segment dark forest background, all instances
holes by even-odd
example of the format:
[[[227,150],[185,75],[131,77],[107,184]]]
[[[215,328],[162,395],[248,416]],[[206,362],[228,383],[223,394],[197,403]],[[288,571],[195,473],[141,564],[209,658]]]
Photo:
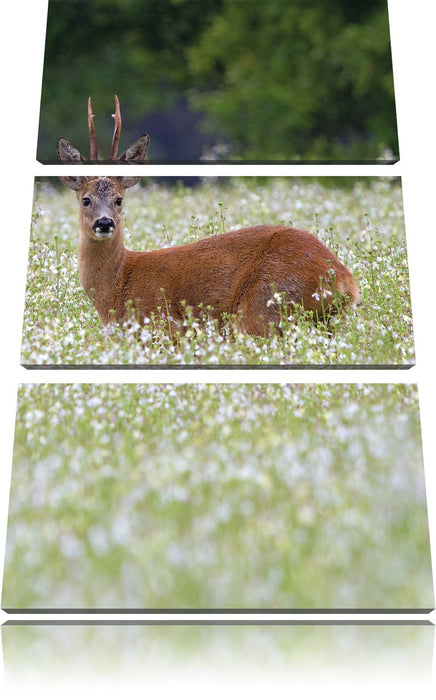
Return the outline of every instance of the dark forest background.
[[[50,0],[48,15],[38,150],[39,160],[56,163],[56,139],[63,135],[88,158],[87,99],[91,95],[101,158],[107,157],[113,128],[114,94],[119,95],[123,119],[120,152],[145,131],[152,137],[148,160],[178,162],[206,159],[260,161],[329,160],[367,161],[396,158],[398,149],[387,5],[386,0],[139,0]]]

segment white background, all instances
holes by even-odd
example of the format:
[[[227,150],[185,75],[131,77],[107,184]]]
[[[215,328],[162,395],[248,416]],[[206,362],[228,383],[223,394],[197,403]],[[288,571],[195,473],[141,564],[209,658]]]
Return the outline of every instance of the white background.
[[[0,388],[0,576],[3,568],[17,389],[18,383],[41,382],[162,382],[166,381],[249,382],[418,382],[419,388],[424,454],[433,560],[436,561],[436,480],[435,461],[436,429],[435,410],[436,246],[436,180],[435,176],[436,86],[435,74],[436,4],[433,0],[388,0],[401,161],[394,166],[204,166],[147,166],[147,175],[189,173],[233,175],[268,174],[305,175],[402,175],[410,272],[417,366],[408,371],[364,370],[347,371],[231,370],[178,371],[164,370],[130,371],[27,371],[19,365],[23,308],[34,177],[39,174],[58,175],[60,166],[41,166],[35,160],[46,22],[47,0],[6,0],[2,5],[1,20],[0,64],[1,176],[0,205],[2,213],[1,240],[3,252],[1,256]],[[278,696],[292,692],[279,684],[271,690]],[[416,689],[396,688],[395,695],[410,695]],[[417,689],[418,697],[427,696],[428,689]],[[382,694],[390,696],[389,689],[385,686]],[[359,696],[362,691],[353,688],[352,693]],[[162,690],[167,691],[171,684],[166,683]],[[54,145],[59,134],[52,135]]]

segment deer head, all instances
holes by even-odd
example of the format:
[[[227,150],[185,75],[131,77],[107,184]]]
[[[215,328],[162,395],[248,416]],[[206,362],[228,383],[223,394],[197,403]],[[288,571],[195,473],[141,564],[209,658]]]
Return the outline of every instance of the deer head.
[[[80,223],[82,233],[94,240],[109,240],[116,231],[119,236],[121,229],[122,204],[125,190],[139,182],[140,177],[99,177],[65,176],[60,179],[65,186],[75,191],[80,205]]]
[[[144,134],[137,139],[121,156],[117,156],[121,127],[121,112],[118,98],[115,94],[115,112],[112,116],[115,122],[114,130],[111,147],[110,160],[116,162],[139,162],[145,159],[148,149],[150,140],[148,135]],[[57,143],[57,150],[59,158],[63,163],[80,162],[85,161],[78,149],[73,146],[64,138],[60,137]],[[93,162],[99,162],[97,145],[94,125],[91,99],[89,96],[88,103],[88,127],[90,139],[90,155],[89,160]]]

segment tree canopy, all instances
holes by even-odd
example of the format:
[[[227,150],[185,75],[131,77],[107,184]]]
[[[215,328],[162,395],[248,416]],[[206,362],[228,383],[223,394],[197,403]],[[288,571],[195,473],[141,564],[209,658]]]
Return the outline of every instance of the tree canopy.
[[[375,160],[386,148],[398,155],[393,81],[386,0],[310,0],[97,0],[50,0],[48,16],[38,155],[43,160],[53,160],[57,136],[65,136],[87,155],[86,101],[91,94],[99,142],[110,143],[114,93],[120,97],[123,116],[123,148],[146,130],[151,136],[150,160],[198,160],[207,152],[229,159],[256,160],[344,159]]]

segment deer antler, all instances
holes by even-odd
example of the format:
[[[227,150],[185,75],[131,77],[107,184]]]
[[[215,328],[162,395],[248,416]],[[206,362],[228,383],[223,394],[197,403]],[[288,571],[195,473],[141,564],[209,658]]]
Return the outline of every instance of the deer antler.
[[[90,160],[98,163],[98,154],[96,138],[94,124],[93,120],[94,114],[93,116],[92,110],[91,97],[89,97],[88,102],[88,125],[90,140]]]
[[[122,122],[119,101],[117,95],[115,95],[115,112],[112,116],[115,122],[111,148],[110,160],[117,160],[118,148]]]
[[[118,157],[118,150],[121,128],[122,124],[120,106],[118,97],[115,94],[115,112],[112,116],[115,123],[110,155],[110,161],[123,162],[140,162],[144,161],[147,153],[150,140],[147,134],[140,136],[123,154]],[[80,152],[76,149],[64,138],[59,138],[57,148],[59,157],[62,162],[79,161],[84,162],[84,158],[81,156]],[[90,141],[90,162],[99,162],[98,157],[98,151],[94,123],[94,115],[92,109],[91,96],[88,99],[88,126]]]

